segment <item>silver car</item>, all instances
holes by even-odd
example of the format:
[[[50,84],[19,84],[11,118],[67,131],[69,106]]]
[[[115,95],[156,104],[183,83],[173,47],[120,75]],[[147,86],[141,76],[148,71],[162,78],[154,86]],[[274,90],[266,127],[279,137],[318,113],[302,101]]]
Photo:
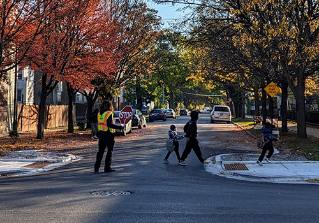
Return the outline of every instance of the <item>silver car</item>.
[[[164,109],[163,111],[167,118],[171,118],[175,119],[176,118],[176,114],[174,110],[172,109]]]
[[[231,122],[231,112],[229,107],[228,106],[216,105],[215,105],[212,110],[211,115],[211,123],[214,123],[216,121],[221,121],[229,123]]]

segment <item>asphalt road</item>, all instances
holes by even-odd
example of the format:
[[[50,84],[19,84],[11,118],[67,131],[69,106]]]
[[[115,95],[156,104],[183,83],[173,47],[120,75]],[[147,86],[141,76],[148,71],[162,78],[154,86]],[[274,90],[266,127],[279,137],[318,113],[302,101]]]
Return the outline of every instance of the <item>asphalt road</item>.
[[[175,119],[169,119],[165,122],[161,121],[151,122],[147,128],[140,130],[143,134],[137,135],[129,134],[117,142],[114,151],[113,167],[117,170],[112,173],[93,173],[93,166],[95,158],[96,149],[83,154],[84,159],[52,171],[34,175],[19,177],[0,178],[0,222],[12,223],[59,222],[69,223],[78,222],[96,223],[101,222],[114,223],[179,222],[183,223],[194,222],[298,222],[319,222],[317,185],[301,185],[262,183],[241,181],[224,178],[208,173],[192,151],[186,161],[189,166],[178,166],[175,154],[170,155],[170,165],[163,164],[163,159],[166,153],[164,146],[170,124],[177,124],[178,131],[182,131],[183,124],[189,119],[185,116]],[[234,152],[251,152],[255,150],[251,145],[249,136],[239,131],[234,124],[215,123],[211,125],[208,114],[201,114],[198,123],[200,145],[205,158],[215,154]],[[180,147],[181,153],[186,143],[182,139]]]

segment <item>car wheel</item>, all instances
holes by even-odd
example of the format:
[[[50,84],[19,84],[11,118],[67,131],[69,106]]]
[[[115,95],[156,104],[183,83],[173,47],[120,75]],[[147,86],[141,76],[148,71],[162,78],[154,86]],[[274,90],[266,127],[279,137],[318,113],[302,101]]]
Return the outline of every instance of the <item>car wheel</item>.
[[[166,121],[166,118],[164,118],[163,121]]]
[[[145,122],[143,126],[143,127],[147,127],[147,123]]]
[[[229,124],[232,122],[228,121],[226,122]]]
[[[214,121],[215,120],[211,119],[211,123],[214,123]]]
[[[142,124],[140,122],[138,125],[138,129],[141,129],[142,128]]]

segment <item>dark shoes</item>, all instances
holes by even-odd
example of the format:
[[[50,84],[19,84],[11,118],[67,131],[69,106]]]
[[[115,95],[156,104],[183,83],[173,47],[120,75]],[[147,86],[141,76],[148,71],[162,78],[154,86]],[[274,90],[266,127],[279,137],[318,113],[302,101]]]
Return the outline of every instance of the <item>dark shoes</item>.
[[[114,169],[110,168],[108,169],[104,169],[104,172],[113,172],[116,170]],[[98,169],[95,165],[94,167],[94,171],[95,173],[99,172],[99,167]]]

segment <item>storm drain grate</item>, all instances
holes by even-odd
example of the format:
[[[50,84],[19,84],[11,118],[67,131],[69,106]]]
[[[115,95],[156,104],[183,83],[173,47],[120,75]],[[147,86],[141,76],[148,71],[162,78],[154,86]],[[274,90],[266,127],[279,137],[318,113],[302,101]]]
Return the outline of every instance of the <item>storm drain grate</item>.
[[[93,195],[108,196],[119,196],[128,195],[132,194],[132,192],[126,191],[94,191],[89,193]]]
[[[239,163],[235,163],[233,164],[224,164],[225,169],[228,170],[249,170],[245,164]]]

